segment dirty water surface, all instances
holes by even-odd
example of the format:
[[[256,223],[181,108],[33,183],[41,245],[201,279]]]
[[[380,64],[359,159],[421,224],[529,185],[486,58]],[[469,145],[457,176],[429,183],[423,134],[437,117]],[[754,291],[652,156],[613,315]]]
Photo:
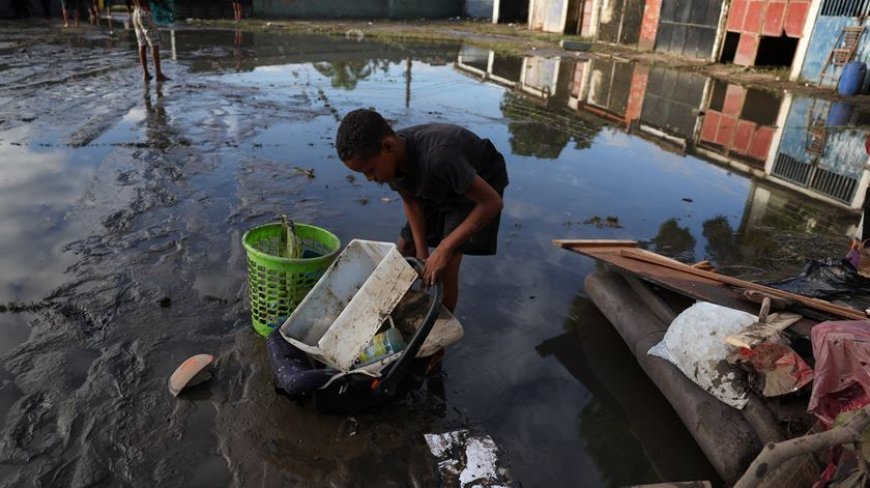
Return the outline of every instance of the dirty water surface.
[[[807,259],[841,255],[860,218],[850,208],[864,189],[866,116],[849,106],[783,94],[761,93],[690,74],[612,61],[498,57],[488,51],[460,45],[383,44],[352,38],[187,29],[162,31],[164,69],[171,82],[143,84],[131,31],[84,27],[64,31],[46,22],[0,24],[0,371],[0,486],[438,486],[437,469],[422,435],[464,429],[491,436],[514,486],[606,486],[697,479],[718,480],[689,433],[637,365],[621,340],[585,296],[582,279],[597,268],[593,261],[551,246],[555,238],[636,239],[648,248],[688,262],[709,259],[724,272],[757,280],[790,275]],[[242,233],[285,212],[292,219],[325,227],[347,242],[353,238],[393,241],[404,221],[398,195],[346,170],[331,146],[340,116],[358,107],[375,107],[398,127],[427,122],[458,123],[490,139],[506,156],[511,183],[506,192],[497,256],[464,258],[458,317],[466,329],[464,340],[449,349],[440,372],[395,405],[352,417],[321,415],[274,393],[263,341],[250,326]],[[217,356],[216,378],[176,400],[167,392],[167,378],[182,360],[200,352]]]

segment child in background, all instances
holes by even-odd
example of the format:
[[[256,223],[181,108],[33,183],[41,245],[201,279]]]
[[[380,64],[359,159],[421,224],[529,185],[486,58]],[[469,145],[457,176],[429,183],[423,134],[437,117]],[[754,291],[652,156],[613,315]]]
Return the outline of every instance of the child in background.
[[[160,36],[157,28],[153,21],[149,5],[147,0],[133,0],[134,7],[132,19],[132,23],[135,30],[138,47],[140,61],[143,71],[144,80],[148,81],[152,78],[148,71],[147,64],[147,47],[151,48],[156,80],[159,82],[169,80],[161,71],[159,48],[160,48]]]
[[[237,24],[241,21],[242,17],[242,6],[241,1],[234,1],[236,0],[232,1],[232,5],[234,14],[234,20]]]
[[[80,12],[81,4],[81,0],[61,0],[61,4],[62,14],[64,21],[64,27],[67,28],[69,27],[69,10],[73,9],[74,13],[75,26],[78,27],[79,25]]]

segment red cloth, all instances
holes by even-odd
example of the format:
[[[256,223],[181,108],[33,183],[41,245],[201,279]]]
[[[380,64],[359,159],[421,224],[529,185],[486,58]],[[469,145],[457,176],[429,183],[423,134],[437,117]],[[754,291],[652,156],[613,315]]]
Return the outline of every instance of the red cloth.
[[[844,321],[826,322],[816,325],[812,330],[813,353],[816,360],[815,369],[815,380],[809,404],[808,411],[814,414],[828,426],[832,424],[839,413],[858,409],[870,403],[870,319],[860,321]]]
[[[802,388],[813,380],[813,371],[799,355],[786,345],[775,343],[763,343],[753,347],[751,350],[745,349],[741,351],[759,375],[763,382],[763,396],[768,397],[783,395],[794,392]]]

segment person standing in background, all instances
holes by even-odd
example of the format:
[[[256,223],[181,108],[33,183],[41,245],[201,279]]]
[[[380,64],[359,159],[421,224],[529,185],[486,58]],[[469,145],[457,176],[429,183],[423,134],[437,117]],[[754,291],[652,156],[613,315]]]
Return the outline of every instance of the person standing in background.
[[[240,0],[239,1],[233,0],[232,3],[234,17],[234,21],[237,23],[241,22],[242,16],[242,5]]]
[[[155,72],[156,80],[160,82],[168,80],[161,70],[159,49],[160,47],[160,34],[153,20],[148,0],[133,0],[134,7],[132,21],[136,36],[138,47],[139,58],[143,71],[143,77],[146,82],[152,78],[148,71],[147,62],[147,48],[151,48]]]
[[[81,2],[81,0],[61,0],[61,4],[62,14],[64,21],[64,27],[67,28],[69,27],[69,16],[68,12],[71,7],[74,12],[75,26],[78,27],[79,25]]]

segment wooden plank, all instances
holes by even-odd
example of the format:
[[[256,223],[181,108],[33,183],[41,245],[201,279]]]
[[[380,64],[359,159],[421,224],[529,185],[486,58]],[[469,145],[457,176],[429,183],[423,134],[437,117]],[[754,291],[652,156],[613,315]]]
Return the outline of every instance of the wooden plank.
[[[827,301],[808,297],[784,291],[725,275],[699,269],[642,249],[622,249],[619,254],[630,258],[657,264],[700,277],[747,289],[760,291],[775,297],[789,299],[809,307],[829,313],[843,318],[857,320],[864,320],[868,318],[864,312],[837,305]]]
[[[663,323],[670,324],[676,318],[677,314],[663,301],[661,297],[648,288],[648,286],[639,279],[633,276],[622,275],[623,277],[633,290],[650,309]]]
[[[626,249],[626,244],[611,247],[595,245],[595,241],[585,240],[564,240],[564,248],[593,258],[620,270],[623,274],[631,274],[661,287],[696,300],[705,301],[754,314],[758,312],[758,305],[765,296],[771,298],[774,309],[792,311],[805,317],[789,328],[789,332],[808,338],[813,327],[821,321],[841,319],[858,319],[857,314],[847,317],[818,310],[810,306],[806,306],[791,299],[767,292],[774,289],[762,285],[744,286],[751,283],[740,280],[741,285],[734,287],[715,278],[723,276],[715,273],[701,276],[676,269],[672,266],[665,266],[658,262],[648,262],[621,255],[622,251]],[[664,256],[656,255],[678,266],[688,266]]]
[[[585,247],[583,248],[594,247],[612,247],[616,246],[633,247],[638,247],[637,241],[631,240],[616,240],[594,239],[556,239],[551,242],[557,247],[564,248]]]
[[[799,321],[802,317],[798,314],[787,313],[775,313],[770,315],[766,321],[753,323],[738,333],[733,335],[727,336],[725,340],[728,344],[738,347],[750,349],[757,345],[776,337],[793,324]]]

